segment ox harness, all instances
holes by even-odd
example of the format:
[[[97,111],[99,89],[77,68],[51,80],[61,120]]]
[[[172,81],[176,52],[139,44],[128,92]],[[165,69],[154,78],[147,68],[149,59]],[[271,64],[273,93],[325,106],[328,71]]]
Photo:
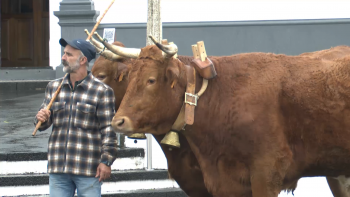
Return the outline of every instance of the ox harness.
[[[211,79],[217,76],[214,65],[210,59],[206,57],[206,61],[202,61],[197,58],[192,61],[191,65],[185,65],[186,69],[187,83],[185,95],[184,103],[176,120],[172,126],[171,131],[177,132],[184,131],[187,124],[191,126],[194,122],[194,115],[195,107],[197,106],[197,102],[200,97],[205,91],[208,85],[208,79]],[[196,79],[196,70],[203,79],[202,86],[199,92],[195,95]]]

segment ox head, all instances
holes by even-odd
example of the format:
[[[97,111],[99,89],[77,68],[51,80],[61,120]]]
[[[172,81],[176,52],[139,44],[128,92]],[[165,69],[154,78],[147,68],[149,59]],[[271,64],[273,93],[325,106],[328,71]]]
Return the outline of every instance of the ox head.
[[[116,108],[117,110],[119,106],[124,95],[126,91],[127,85],[127,78],[128,70],[127,66],[132,61],[128,58],[121,58],[117,60],[112,60],[105,57],[101,55],[99,58],[97,58],[91,70],[93,76],[94,76],[110,87],[114,90],[115,98],[115,102]],[[124,47],[123,43],[116,41],[118,42],[111,43],[114,45]]]
[[[117,55],[107,49],[100,43],[95,40],[96,39],[91,38],[90,42],[95,46],[97,52],[98,52],[102,55],[96,60],[92,69],[92,74],[97,78],[107,85],[111,87],[114,91],[115,97],[115,108],[118,109],[122,99],[126,91],[127,83],[127,76],[128,70],[127,65],[131,63],[132,60],[130,58]],[[138,133],[127,137],[134,139],[144,139],[147,137],[143,134]],[[123,47],[125,46],[120,42],[117,41],[111,44],[116,46]],[[84,31],[89,34],[87,30]]]
[[[176,45],[162,45],[156,42],[156,44],[142,48],[138,58],[131,65],[129,73],[129,83],[127,91],[119,108],[113,120],[112,125],[115,130],[129,134],[137,131],[138,132],[157,134],[163,134],[169,131],[177,116],[180,111],[183,102],[186,85],[186,77],[183,63],[177,59],[172,57],[177,51]]]
[[[97,58],[91,70],[93,76],[94,76],[110,87],[114,90],[115,98],[115,106],[117,110],[125,93],[127,85],[127,77],[125,77],[128,72],[127,65],[130,64],[131,59],[120,55],[118,55],[109,50],[104,47],[104,45],[96,40],[91,36],[90,43],[94,46],[97,53],[101,55]],[[123,43],[117,41],[111,44],[120,47],[125,47]],[[91,35],[86,28],[84,32],[88,35]]]

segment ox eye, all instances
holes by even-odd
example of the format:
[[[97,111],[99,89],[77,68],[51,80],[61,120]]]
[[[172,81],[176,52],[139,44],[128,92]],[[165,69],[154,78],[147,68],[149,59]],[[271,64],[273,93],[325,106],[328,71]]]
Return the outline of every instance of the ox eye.
[[[149,78],[147,82],[148,85],[151,85],[155,83],[157,81],[153,78]]]
[[[99,78],[97,79],[102,80],[106,78],[106,75],[99,75],[95,78]]]

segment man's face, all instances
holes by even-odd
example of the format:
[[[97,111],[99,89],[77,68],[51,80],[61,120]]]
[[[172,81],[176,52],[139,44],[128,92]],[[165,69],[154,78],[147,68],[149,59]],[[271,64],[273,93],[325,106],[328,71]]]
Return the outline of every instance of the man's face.
[[[67,44],[64,50],[64,54],[62,57],[62,63],[64,67],[63,68],[63,72],[68,73],[75,73],[79,68],[82,62],[82,54],[80,50],[74,48]]]

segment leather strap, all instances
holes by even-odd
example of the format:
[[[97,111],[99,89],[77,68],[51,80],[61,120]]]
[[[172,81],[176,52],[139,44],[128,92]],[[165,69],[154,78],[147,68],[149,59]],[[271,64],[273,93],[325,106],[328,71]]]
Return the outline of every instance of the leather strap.
[[[171,129],[172,131],[181,132],[179,131],[183,130],[186,125],[185,120],[184,122],[185,114],[185,105],[184,103],[177,118],[173,125],[172,125]]]
[[[172,131],[179,132],[186,129],[184,129],[187,124],[192,123],[189,125],[193,124],[194,120],[194,110],[196,105],[191,105],[186,103],[186,97],[185,95],[185,100],[183,105],[177,118],[171,128]],[[195,88],[196,76],[196,72],[194,68],[190,66],[186,65],[187,84],[186,93],[184,94],[191,92],[194,96]],[[198,100],[198,99],[205,91],[208,85],[208,80],[204,79],[203,78],[203,83],[201,88],[199,92],[195,95],[197,97],[187,96],[187,101],[189,102],[193,102],[197,103],[198,102],[194,99]],[[193,121],[188,123],[187,119],[192,119],[190,120]]]
[[[194,122],[194,111],[195,107],[197,104],[198,97],[195,93],[196,74],[196,70],[191,66],[187,66],[186,64],[187,86],[185,96],[185,106],[186,104],[185,111],[185,123],[189,125],[192,125]]]

